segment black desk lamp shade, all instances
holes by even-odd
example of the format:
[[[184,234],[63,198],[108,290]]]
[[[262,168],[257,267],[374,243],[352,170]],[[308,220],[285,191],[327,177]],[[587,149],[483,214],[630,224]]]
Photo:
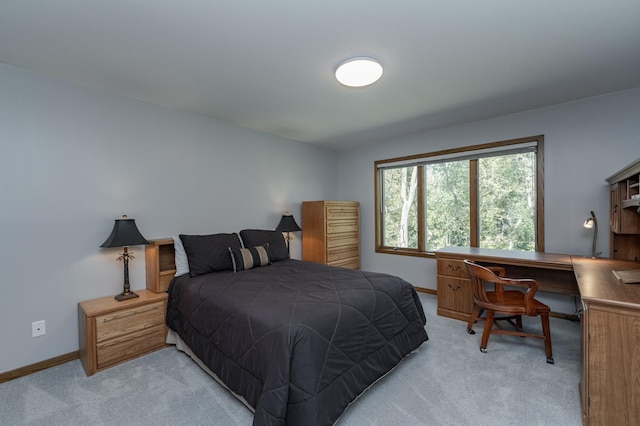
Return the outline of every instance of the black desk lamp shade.
[[[289,233],[292,232],[301,231],[301,229],[295,221],[292,215],[287,212],[282,216],[278,225],[275,230],[281,232],[286,232],[287,236],[285,237],[287,245],[287,251],[290,252],[289,242],[291,238]]]
[[[104,243],[100,247],[106,248],[117,247],[123,247],[123,253],[116,259],[123,261],[124,267],[124,278],[123,293],[115,296],[116,300],[120,301],[138,297],[138,295],[130,291],[128,268],[129,259],[134,259],[134,256],[128,253],[128,246],[136,245],[149,244],[149,242],[142,236],[137,227],[134,219],[129,219],[124,214],[122,219],[116,219],[112,232]]]

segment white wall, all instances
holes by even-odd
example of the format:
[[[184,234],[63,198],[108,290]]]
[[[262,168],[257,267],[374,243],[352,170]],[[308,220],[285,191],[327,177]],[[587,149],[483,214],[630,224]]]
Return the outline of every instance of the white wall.
[[[592,209],[599,220],[600,228],[597,249],[607,258],[609,251],[608,218],[609,210],[609,196],[606,178],[640,156],[640,89],[628,91],[501,117],[493,119],[424,133],[374,145],[354,148],[340,153],[339,164],[340,181],[349,183],[340,186],[339,198],[361,201],[362,269],[392,273],[401,276],[418,287],[436,289],[435,260],[375,253],[374,226],[374,161],[383,159],[541,134],[545,134],[545,252],[590,255],[592,233],[581,226]],[[573,298],[546,294],[543,298],[558,312],[572,313],[576,310]]]
[[[283,211],[290,210],[300,222],[300,203],[304,200],[335,198],[337,187],[336,152],[239,128],[220,121],[49,79],[12,67],[0,65],[0,218],[3,240],[0,249],[0,373],[78,350],[77,303],[83,300],[116,294],[122,291],[122,264],[115,260],[120,250],[99,248],[112,229],[114,220],[125,214],[134,219],[145,238],[164,238],[179,233],[203,233],[230,232],[250,227],[274,229]],[[136,258],[129,264],[133,290],[145,287],[144,246],[131,248]],[[31,322],[46,319],[46,336],[31,338]],[[300,234],[296,233],[292,242],[292,257],[301,258]]]

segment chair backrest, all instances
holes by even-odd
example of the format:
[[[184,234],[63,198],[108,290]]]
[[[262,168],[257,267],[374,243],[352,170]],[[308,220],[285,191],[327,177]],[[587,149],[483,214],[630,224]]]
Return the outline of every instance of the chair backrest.
[[[522,307],[527,315],[536,315],[536,302],[534,298],[538,287],[537,283],[534,279],[526,278],[515,279],[504,277],[504,268],[498,268],[500,275],[495,274],[492,270],[468,260],[464,260],[472,286],[472,292],[475,304],[486,309],[490,308],[496,310],[497,306],[495,302],[490,302],[487,296],[486,283],[493,283],[495,286],[495,292],[500,293],[504,291],[503,285],[507,285],[511,287],[516,287],[524,294],[524,298],[517,302],[513,300],[500,305],[500,309],[512,310],[516,306]]]
[[[477,264],[469,260],[464,260],[471,282],[473,298],[475,303],[484,308],[484,304],[489,303],[486,292],[486,283],[497,283],[501,282],[500,277],[486,267]]]

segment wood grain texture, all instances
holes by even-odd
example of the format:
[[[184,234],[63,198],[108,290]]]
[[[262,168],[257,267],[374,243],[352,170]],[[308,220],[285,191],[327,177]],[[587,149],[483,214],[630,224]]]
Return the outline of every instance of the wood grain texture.
[[[146,289],[135,291],[140,297],[119,302],[110,296],[79,303],[78,310],[80,348],[79,353],[80,359],[87,375],[90,376],[104,369],[164,347],[167,330],[165,322],[167,293],[155,293]]]
[[[19,368],[2,373],[0,373],[0,383],[2,383],[50,368],[78,359],[80,355],[78,350],[55,357]]]
[[[610,251],[609,256],[614,259],[640,261],[640,213],[637,211],[640,205],[640,199],[631,198],[640,192],[640,158],[610,176],[606,179],[610,186],[610,216],[609,220],[610,236]]]
[[[356,269],[360,269],[360,232],[359,203],[351,201],[307,201],[302,203],[302,227],[303,231],[302,252],[303,260]]]
[[[572,295],[579,295],[579,291],[573,271],[571,255],[489,249],[468,247],[447,247],[435,252],[437,260],[438,279],[438,314],[440,315],[467,321],[473,310],[473,303],[467,271],[463,263],[464,259],[472,260],[485,266],[496,265],[504,267],[506,275],[511,278],[535,278],[540,290],[554,293]]]
[[[176,272],[174,244],[173,238],[149,240],[151,243],[145,246],[146,279],[146,288],[153,292],[158,293],[167,291],[170,281],[174,277]]]

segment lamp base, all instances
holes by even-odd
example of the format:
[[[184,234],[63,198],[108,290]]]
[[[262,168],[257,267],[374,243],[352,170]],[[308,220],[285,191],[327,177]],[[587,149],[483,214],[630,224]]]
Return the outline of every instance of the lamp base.
[[[123,293],[116,295],[115,298],[116,300],[121,301],[135,298],[139,297],[139,295],[133,292],[129,292],[125,293],[123,291]]]

